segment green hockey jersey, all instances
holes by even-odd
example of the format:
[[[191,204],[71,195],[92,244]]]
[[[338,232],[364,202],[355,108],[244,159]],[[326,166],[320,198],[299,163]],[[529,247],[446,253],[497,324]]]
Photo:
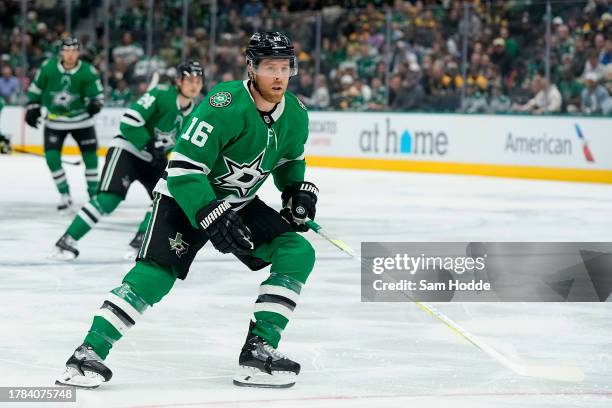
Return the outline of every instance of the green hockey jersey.
[[[181,110],[179,103],[179,95],[176,86],[159,85],[144,94],[126,110],[121,119],[120,125],[121,137],[115,138],[110,146],[118,146],[149,162],[151,158],[146,149],[152,147],[164,147],[166,151],[170,151],[176,143],[176,136],[183,126],[184,117],[192,112],[194,105],[192,101],[189,106]]]
[[[52,129],[64,130],[75,129],[93,126],[93,118],[87,113],[86,108],[91,100],[97,99],[103,102],[103,87],[98,73],[94,67],[88,63],[79,60],[76,66],[69,70],[65,69],[58,58],[50,58],[44,62],[35,77],[28,90],[28,104],[39,103],[47,109],[46,126]]]
[[[196,213],[214,199],[224,199],[233,204],[234,208],[240,208],[253,198],[267,177],[271,174],[278,189],[282,190],[294,182],[303,181],[305,171],[304,148],[308,135],[308,117],[306,109],[296,96],[288,92],[270,115],[263,115],[257,110],[246,80],[225,82],[215,86],[186,121],[176,145],[171,154],[165,176],[158,182],[155,191],[174,198],[185,213],[193,226],[197,228]]]

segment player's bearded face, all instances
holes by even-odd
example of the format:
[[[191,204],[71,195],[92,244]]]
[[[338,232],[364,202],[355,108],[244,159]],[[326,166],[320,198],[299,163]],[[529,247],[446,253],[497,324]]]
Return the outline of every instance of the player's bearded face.
[[[203,82],[202,77],[198,76],[186,76],[181,79],[177,81],[180,91],[185,97],[189,98],[193,98],[200,93],[203,86]]]
[[[290,65],[289,60],[285,60],[263,59],[253,72],[255,76],[254,80],[256,81],[258,91],[266,101],[273,103],[279,103],[281,100],[287,88],[290,75]]]

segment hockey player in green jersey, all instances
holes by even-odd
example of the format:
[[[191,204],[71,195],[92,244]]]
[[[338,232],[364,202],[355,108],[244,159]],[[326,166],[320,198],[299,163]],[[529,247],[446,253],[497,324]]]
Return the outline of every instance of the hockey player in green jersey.
[[[281,336],[299,299],[301,290],[314,266],[315,254],[309,242],[295,231],[306,231],[305,220],[314,218],[318,192],[314,184],[305,181],[304,147],[308,134],[308,117],[305,107],[294,95],[286,91],[289,78],[297,73],[297,62],[293,46],[285,35],[277,32],[253,34],[246,51],[248,80],[224,82],[213,88],[187,121],[172,153],[164,176],[156,185],[153,214],[135,266],[127,273],[120,286],[112,290],[95,316],[88,334],[66,363],[66,370],[57,380],[58,384],[94,388],[111,379],[112,374],[104,361],[113,345],[136,323],[147,308],[159,302],[171,290],[177,278],[185,280],[194,257],[208,240],[221,253],[232,253],[253,271],[271,265],[269,275],[260,285],[245,343],[239,355],[239,369],[234,379],[235,385],[261,387],[288,387],[294,385],[301,366],[276,350]],[[255,193],[270,174],[281,192],[282,213],[267,206]],[[191,360],[189,364],[205,364]]]
[[[25,122],[30,126],[37,128],[42,106],[48,110],[44,128],[44,148],[46,161],[61,197],[58,210],[62,211],[68,209],[72,204],[69,187],[61,160],[61,150],[66,137],[69,133],[79,146],[85,167],[85,176],[90,197],[95,194],[98,186],[98,173],[97,140],[94,125],[93,116],[99,112],[103,105],[103,89],[98,72],[89,63],[79,60],[80,41],[73,37],[67,37],[62,40],[60,58],[51,58],[45,61],[28,89],[28,102],[26,108]]]
[[[11,147],[9,138],[4,135],[0,132],[0,154],[7,154],[11,152]],[[2,97],[0,97],[0,114],[1,114],[4,107],[4,101]]]
[[[111,214],[125,198],[132,181],[139,181],[145,188],[152,199],[153,189],[163,173],[167,163],[167,154],[175,145],[177,132],[181,130],[184,117],[190,114],[194,105],[193,99],[200,93],[203,86],[203,69],[199,62],[194,61],[180,64],[177,68],[176,86],[160,85],[148,91],[125,112],[120,123],[120,135],[114,138],[107,154],[98,192],[89,202],[82,207],[64,234],[55,244],[55,250],[49,258],[64,260],[74,259],[78,256],[77,241],[92,229],[102,216]],[[135,256],[143,239],[145,230],[151,214],[149,210],[136,235],[130,244]]]

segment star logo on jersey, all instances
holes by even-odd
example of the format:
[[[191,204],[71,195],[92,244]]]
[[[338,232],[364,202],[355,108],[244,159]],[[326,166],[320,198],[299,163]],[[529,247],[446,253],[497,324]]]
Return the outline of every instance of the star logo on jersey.
[[[53,105],[60,106],[64,107],[65,109],[69,109],[71,103],[76,99],[74,95],[73,95],[69,92],[65,90],[61,90],[63,91],[56,92],[54,93],[53,100]]]
[[[254,160],[249,163],[237,163],[225,156],[223,158],[225,162],[228,172],[223,175],[216,178],[214,183],[219,187],[226,190],[235,191],[239,197],[244,197],[261,181],[265,179],[269,173],[261,167],[265,151],[262,151]]]
[[[189,246],[189,244],[183,241],[182,238],[182,233],[178,232],[177,232],[175,237],[174,239],[169,237],[170,249],[170,251],[175,251],[176,254],[179,259],[182,255],[188,252]]]

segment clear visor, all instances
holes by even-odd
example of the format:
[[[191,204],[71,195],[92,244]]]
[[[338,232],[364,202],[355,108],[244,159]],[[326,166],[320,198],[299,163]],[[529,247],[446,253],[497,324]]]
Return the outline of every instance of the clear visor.
[[[248,61],[251,70],[258,76],[266,77],[285,78],[291,77],[297,75],[298,71],[298,65],[296,56],[289,58],[277,58],[279,59],[269,58],[263,59],[256,63],[251,60]]]

